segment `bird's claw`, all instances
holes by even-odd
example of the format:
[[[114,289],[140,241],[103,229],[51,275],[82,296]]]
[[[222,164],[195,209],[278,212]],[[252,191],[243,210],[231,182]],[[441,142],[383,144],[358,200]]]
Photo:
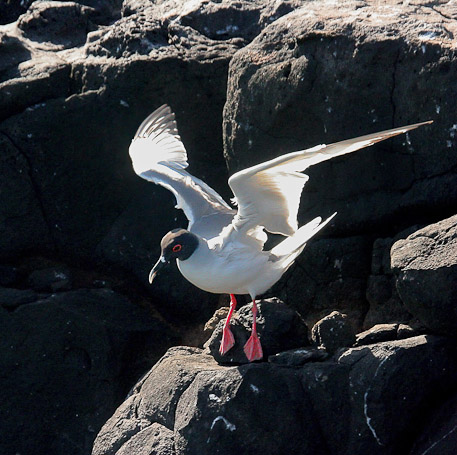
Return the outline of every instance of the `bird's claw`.
[[[235,343],[234,337],[229,327],[224,327],[222,335],[222,338],[220,346],[219,351],[221,355],[225,355],[234,345]]]
[[[247,358],[250,362],[262,359],[263,355],[262,347],[259,339],[257,333],[253,333],[248,340],[244,346],[244,351]]]

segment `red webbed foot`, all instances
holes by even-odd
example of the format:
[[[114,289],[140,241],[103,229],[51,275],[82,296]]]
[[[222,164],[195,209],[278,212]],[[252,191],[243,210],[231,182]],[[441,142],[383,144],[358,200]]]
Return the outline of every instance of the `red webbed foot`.
[[[244,351],[247,358],[250,362],[262,359],[263,355],[262,347],[259,339],[256,332],[252,334],[246,343],[244,347]]]
[[[224,355],[234,346],[235,342],[232,332],[228,326],[223,328],[222,338],[220,346],[219,351],[221,355]]]
[[[234,337],[229,325],[232,315],[236,308],[237,302],[234,294],[230,294],[230,298],[231,300],[229,312],[226,319],[223,330],[221,344],[219,349],[220,355],[224,355],[234,346],[235,342]]]

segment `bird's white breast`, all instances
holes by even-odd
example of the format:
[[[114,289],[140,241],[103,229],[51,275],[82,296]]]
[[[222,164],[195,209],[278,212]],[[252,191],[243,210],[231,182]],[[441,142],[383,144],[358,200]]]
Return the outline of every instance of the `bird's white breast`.
[[[278,280],[282,273],[275,269],[274,264],[268,260],[268,254],[262,251],[257,251],[252,248],[239,246],[233,251],[217,251],[211,250],[205,245],[201,245],[195,251],[190,258],[184,261],[177,261],[178,267],[184,277],[194,285],[206,291],[214,293],[225,293],[258,295],[264,292]]]

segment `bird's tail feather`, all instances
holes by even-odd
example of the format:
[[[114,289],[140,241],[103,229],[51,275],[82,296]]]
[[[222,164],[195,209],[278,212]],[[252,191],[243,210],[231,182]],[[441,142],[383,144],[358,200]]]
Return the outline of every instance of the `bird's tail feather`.
[[[305,225],[301,227],[291,236],[285,239],[271,250],[271,253],[277,257],[279,261],[281,261],[284,268],[288,268],[293,262],[297,256],[301,253],[305,246],[307,241],[315,235],[333,219],[336,214],[336,212],[323,222],[321,217],[317,217]]]

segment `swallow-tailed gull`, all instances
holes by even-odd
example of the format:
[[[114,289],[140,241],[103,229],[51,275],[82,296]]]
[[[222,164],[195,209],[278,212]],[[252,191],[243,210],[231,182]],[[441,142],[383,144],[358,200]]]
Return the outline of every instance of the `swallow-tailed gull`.
[[[222,355],[234,346],[234,338],[229,326],[236,303],[235,294],[249,294],[252,299],[253,322],[251,336],[243,348],[249,362],[260,359],[263,355],[256,328],[257,307],[255,299],[278,281],[302,251],[307,241],[323,228],[336,214],[323,221],[319,216],[298,229],[297,216],[302,190],[309,177],[302,172],[310,166],[338,156],[352,152],[413,129],[430,122],[419,123],[372,134],[327,145],[318,145],[309,149],[286,154],[235,173],[228,180],[237,210],[230,207],[219,194],[202,181],[185,171],[188,166],[186,150],[179,136],[174,115],[168,105],[163,105],[147,117],[140,125],[132,141],[129,151],[134,170],[140,177],[163,186],[173,193],[177,201],[177,207],[183,210],[189,221],[187,229],[175,229],[165,235],[161,242],[161,256],[150,272],[149,278],[150,284],[162,268],[174,260],[183,276],[196,286],[208,292],[229,294],[231,300],[229,312],[224,325],[220,349]],[[268,237],[265,231],[286,236],[284,240],[269,251],[262,249]]]

